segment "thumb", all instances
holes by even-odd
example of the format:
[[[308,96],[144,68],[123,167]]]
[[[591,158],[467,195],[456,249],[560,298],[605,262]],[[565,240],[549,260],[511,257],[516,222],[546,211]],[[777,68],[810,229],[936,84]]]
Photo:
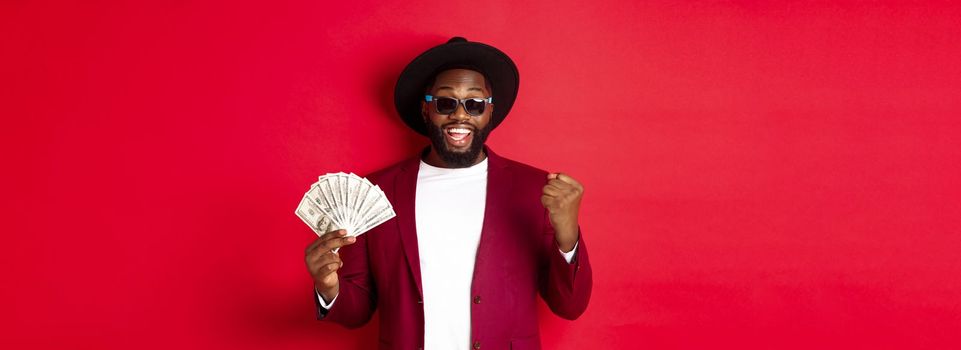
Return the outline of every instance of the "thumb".
[[[558,177],[559,173],[549,173],[548,175],[548,179],[556,179]]]

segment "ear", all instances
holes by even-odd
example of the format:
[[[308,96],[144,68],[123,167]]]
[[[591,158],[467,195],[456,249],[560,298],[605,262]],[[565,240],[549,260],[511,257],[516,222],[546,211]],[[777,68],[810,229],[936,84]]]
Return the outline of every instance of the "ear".
[[[429,118],[428,105],[426,101],[421,101],[421,114],[425,123],[426,122],[430,119]]]

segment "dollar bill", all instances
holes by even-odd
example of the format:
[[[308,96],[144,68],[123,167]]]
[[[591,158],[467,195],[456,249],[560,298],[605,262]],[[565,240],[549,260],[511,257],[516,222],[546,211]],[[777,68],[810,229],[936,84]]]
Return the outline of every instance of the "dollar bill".
[[[295,211],[296,215],[300,218],[319,235],[338,229],[346,229],[349,236],[357,236],[364,233],[396,216],[392,206],[382,190],[368,180],[355,174],[339,172],[326,174],[318,177],[318,181],[311,185]]]

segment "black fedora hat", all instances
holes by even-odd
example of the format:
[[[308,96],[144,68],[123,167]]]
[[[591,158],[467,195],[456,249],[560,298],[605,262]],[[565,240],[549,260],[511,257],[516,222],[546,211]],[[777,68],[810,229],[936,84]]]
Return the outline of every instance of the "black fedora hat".
[[[502,122],[510,110],[515,100],[519,84],[519,75],[516,65],[505,53],[491,46],[477,42],[471,42],[461,37],[454,37],[446,43],[433,47],[418,56],[406,66],[400,75],[394,89],[394,106],[405,123],[415,131],[423,135],[428,135],[421,112],[421,101],[424,101],[425,88],[437,74],[445,70],[455,68],[466,68],[479,71],[491,85],[494,108],[490,122],[493,129]]]

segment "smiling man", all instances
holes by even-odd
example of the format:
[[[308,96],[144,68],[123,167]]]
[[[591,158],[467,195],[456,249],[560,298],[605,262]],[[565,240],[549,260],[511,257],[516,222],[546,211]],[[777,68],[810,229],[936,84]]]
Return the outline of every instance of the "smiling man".
[[[305,261],[313,280],[318,320],[332,321],[351,328],[361,326],[380,310],[380,349],[540,349],[536,301],[538,293],[556,315],[570,320],[581,316],[589,302],[593,277],[578,217],[583,188],[574,178],[562,173],[550,173],[499,156],[484,144],[488,134],[504,120],[516,97],[520,79],[515,64],[506,54],[491,46],[457,37],[416,57],[401,74],[395,88],[395,104],[401,117],[413,130],[428,137],[431,145],[416,157],[372,174],[367,178],[379,185],[393,204],[397,217],[358,237],[346,237],[343,231],[328,232],[307,247]]]
[[[421,108],[433,151],[428,154],[425,160],[430,165],[445,168],[465,168],[476,164],[484,160],[483,146],[492,127],[490,117],[493,107],[490,86],[483,75],[475,69],[455,68],[442,71],[436,77],[427,94]]]

